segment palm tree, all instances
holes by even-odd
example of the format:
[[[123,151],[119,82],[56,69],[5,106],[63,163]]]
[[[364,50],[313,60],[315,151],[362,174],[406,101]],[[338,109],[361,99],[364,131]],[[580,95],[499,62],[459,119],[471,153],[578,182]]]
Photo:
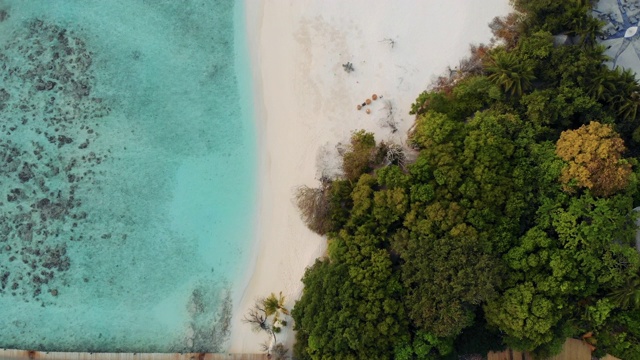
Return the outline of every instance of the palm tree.
[[[616,83],[620,72],[618,67],[614,70],[610,70],[604,65],[601,66],[593,77],[587,77],[587,85],[589,94],[595,99],[599,101],[608,102],[617,94]]]
[[[597,44],[597,38],[603,34],[602,29],[604,25],[601,21],[597,19],[592,17],[588,17],[584,26],[579,29],[575,29],[576,35],[580,36],[581,41],[581,45],[586,46],[593,46]]]
[[[640,106],[640,93],[636,91],[633,92],[627,97],[623,100],[618,111],[618,115],[622,117],[625,120],[636,120]]]
[[[629,69],[621,71],[617,67],[612,75],[613,89],[615,89],[614,95],[610,99],[614,109],[617,109],[617,115],[622,117],[625,120],[635,120],[638,114],[638,111],[640,107],[640,86],[637,81],[633,72]]]
[[[270,296],[262,300],[262,301],[266,315],[269,316],[274,315],[274,323],[278,321],[279,314],[281,313],[288,316],[289,312],[284,305],[285,301],[285,297],[282,295],[282,291],[277,296],[273,293],[270,294]]]
[[[621,308],[626,309],[631,308],[636,309],[640,309],[640,276],[634,274],[623,286],[614,290],[610,294],[610,298],[615,304]]]
[[[570,20],[566,28],[568,29],[567,34],[572,36],[576,36],[580,37],[580,44],[584,46],[592,46],[596,45],[596,40],[598,36],[603,34],[602,29],[605,23],[594,17],[589,15],[591,7],[590,0],[581,1],[577,0],[575,5],[570,7],[567,15]]]
[[[521,96],[523,92],[531,88],[532,82],[535,78],[533,65],[528,61],[518,58],[512,53],[502,51],[494,54],[490,57],[489,63],[486,69],[489,74],[488,79],[492,82],[500,87],[507,93],[513,95]]]

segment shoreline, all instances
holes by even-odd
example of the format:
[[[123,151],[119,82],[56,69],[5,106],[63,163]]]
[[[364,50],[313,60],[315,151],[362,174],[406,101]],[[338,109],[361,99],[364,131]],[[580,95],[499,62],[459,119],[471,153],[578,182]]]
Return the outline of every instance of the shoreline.
[[[253,189],[255,205],[252,222],[254,226],[251,232],[252,245],[246,258],[247,266],[244,273],[236,279],[242,286],[231,286],[232,311],[234,315],[249,287],[249,283],[256,268],[255,264],[259,253],[259,241],[257,241],[257,232],[260,227],[260,218],[259,214],[262,171],[262,163],[259,153],[263,146],[263,140],[261,135],[262,123],[256,119],[262,119],[264,112],[264,103],[262,99],[261,84],[259,68],[255,66],[255,62],[259,57],[256,47],[256,39],[252,36],[257,34],[260,25],[253,21],[261,19],[262,0],[249,1],[242,0],[242,5],[235,5],[241,9],[234,9],[234,21],[242,23],[236,25],[236,34],[244,32],[244,43],[241,49],[236,51],[236,57],[247,55],[248,59],[236,60],[236,66],[250,69],[250,75],[244,78],[245,82],[239,85],[240,90],[250,90],[249,101],[253,106],[248,112],[247,117],[251,117],[251,124],[255,126],[255,148],[256,168],[255,172],[256,178]],[[257,7],[251,7],[250,4],[261,4]]]
[[[487,24],[496,16],[506,15],[511,9],[507,0],[490,0],[481,4],[471,0],[460,0],[445,4],[381,1],[374,4],[362,0],[346,3],[336,1],[304,0],[292,2],[244,0],[246,25],[252,75],[258,162],[257,207],[255,222],[255,241],[250,259],[253,269],[248,269],[245,283],[235,294],[228,353],[260,352],[259,344],[268,338],[265,333],[254,333],[241,319],[257,298],[282,291],[286,298],[286,308],[291,309],[304,289],[300,280],[305,270],[326,250],[326,240],[308,230],[301,220],[293,199],[294,188],[302,185],[317,186],[320,171],[335,173],[338,169],[336,144],[348,142],[351,131],[362,129],[376,133],[376,140],[402,142],[414,118],[408,114],[411,104],[436,76],[443,74],[448,66],[452,68],[466,55],[471,44],[489,41],[491,34]],[[384,101],[373,102],[370,115],[355,108],[374,93],[384,96]],[[293,343],[292,320],[277,338],[290,348]],[[356,71],[347,74],[341,65],[351,61]],[[395,133],[389,125],[389,117],[394,123]]]

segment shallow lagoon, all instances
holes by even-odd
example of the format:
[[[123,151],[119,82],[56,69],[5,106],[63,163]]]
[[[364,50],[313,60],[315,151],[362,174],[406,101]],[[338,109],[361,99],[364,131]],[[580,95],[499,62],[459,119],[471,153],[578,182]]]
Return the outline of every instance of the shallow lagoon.
[[[255,189],[255,138],[248,84],[241,6],[230,0],[218,1],[73,0],[55,1],[0,1],[0,55],[4,68],[0,82],[0,320],[0,347],[77,351],[129,351],[133,352],[224,351],[233,288],[241,285],[252,245]]]

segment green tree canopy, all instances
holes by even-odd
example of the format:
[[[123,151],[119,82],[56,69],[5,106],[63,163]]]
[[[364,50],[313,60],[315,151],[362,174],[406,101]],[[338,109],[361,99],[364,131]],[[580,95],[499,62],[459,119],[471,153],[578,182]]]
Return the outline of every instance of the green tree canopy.
[[[407,139],[416,156],[390,158],[390,149],[396,153],[400,146],[376,142],[371,132],[355,131],[343,157],[344,177],[324,183],[322,191],[310,192],[309,203],[323,205],[302,215],[327,234],[328,255],[305,272],[305,290],[291,313],[298,331],[295,356],[302,359],[445,359],[507,346],[545,358],[557,353],[567,337],[590,336],[588,341],[597,347],[597,356],[607,352],[624,359],[640,358],[640,280],[640,259],[634,243],[636,213],[631,210],[640,204],[635,157],[640,153],[640,123],[638,115],[640,87],[631,71],[610,70],[601,46],[594,44],[600,23],[590,16],[589,1],[514,0],[518,13],[491,23],[496,37],[504,42],[473,47],[471,57],[462,61],[454,75],[440,77],[433,87],[418,96],[410,111],[417,116]],[[554,35],[570,35],[574,44],[554,45]],[[487,339],[485,347],[467,339]]]

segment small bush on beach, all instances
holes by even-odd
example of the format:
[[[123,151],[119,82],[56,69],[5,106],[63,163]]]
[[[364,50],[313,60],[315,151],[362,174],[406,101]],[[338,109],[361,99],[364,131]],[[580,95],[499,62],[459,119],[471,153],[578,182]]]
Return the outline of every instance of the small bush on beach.
[[[362,130],[353,133],[349,148],[343,155],[343,170],[346,178],[352,181],[357,180],[359,176],[372,170],[376,159],[377,151],[375,139],[373,134]]]
[[[330,197],[328,184],[324,183],[318,188],[311,188],[307,186],[302,186],[297,189],[295,193],[295,200],[303,220],[309,229],[321,235],[325,234],[331,229],[330,206]]]

